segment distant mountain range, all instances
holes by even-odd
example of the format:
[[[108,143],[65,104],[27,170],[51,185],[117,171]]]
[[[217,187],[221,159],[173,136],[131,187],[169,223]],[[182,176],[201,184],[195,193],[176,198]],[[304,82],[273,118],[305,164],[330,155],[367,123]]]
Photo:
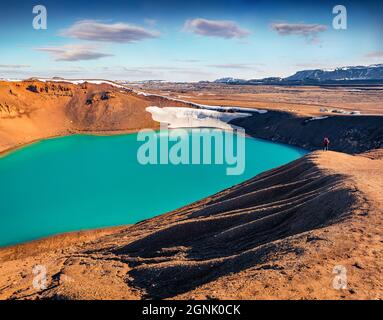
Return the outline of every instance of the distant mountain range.
[[[261,79],[255,79],[247,80],[231,78],[223,78],[215,80],[214,83],[233,84],[278,84],[282,85],[287,84],[334,84],[341,83],[339,84],[350,83],[383,83],[383,64],[375,64],[377,65],[363,66],[354,66],[337,68],[333,70],[318,69],[298,71],[294,75],[284,78],[272,77]]]

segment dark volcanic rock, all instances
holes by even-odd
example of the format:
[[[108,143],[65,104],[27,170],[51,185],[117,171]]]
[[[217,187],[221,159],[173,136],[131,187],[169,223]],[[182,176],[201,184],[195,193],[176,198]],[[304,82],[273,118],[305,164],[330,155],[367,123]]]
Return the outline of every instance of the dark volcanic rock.
[[[286,112],[274,111],[270,111],[264,114],[255,113],[251,117],[236,119],[230,123],[246,128],[246,133],[254,137],[260,138],[293,145],[310,150],[314,150],[321,149],[323,138],[327,136],[330,140],[330,150],[352,153],[360,153],[369,150],[383,147],[383,117],[379,116],[330,116],[324,119],[312,121],[307,121],[311,118],[297,116]]]

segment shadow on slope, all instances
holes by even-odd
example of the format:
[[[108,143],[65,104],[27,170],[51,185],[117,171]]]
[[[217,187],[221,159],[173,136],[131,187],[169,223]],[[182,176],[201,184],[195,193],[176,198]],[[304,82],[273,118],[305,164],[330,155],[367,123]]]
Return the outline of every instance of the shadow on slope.
[[[145,298],[168,298],[187,291],[222,276],[238,272],[265,262],[269,259],[270,253],[293,251],[299,255],[299,250],[292,247],[285,241],[277,241],[335,223],[345,218],[356,201],[354,191],[345,182],[345,177],[322,170],[315,162],[315,155],[310,155],[289,164],[267,172],[241,184],[217,194],[209,199],[171,213],[172,223],[166,227],[161,227],[137,240],[112,251],[133,268],[129,273],[129,284],[146,292]],[[149,219],[144,224],[156,223]]]

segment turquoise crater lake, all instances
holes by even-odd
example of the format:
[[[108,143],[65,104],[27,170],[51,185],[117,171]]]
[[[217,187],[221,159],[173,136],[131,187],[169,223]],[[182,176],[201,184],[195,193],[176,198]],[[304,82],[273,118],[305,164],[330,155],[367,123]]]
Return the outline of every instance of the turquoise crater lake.
[[[96,228],[130,224],[173,210],[220,191],[250,178],[257,174],[284,164],[301,157],[308,152],[294,147],[251,138],[244,138],[246,147],[245,170],[241,175],[226,175],[227,165],[216,164],[206,165],[141,165],[137,160],[137,151],[144,142],[137,141],[137,134],[115,136],[97,136],[79,135],[50,139],[29,145],[0,158],[0,246],[11,245],[65,232]],[[183,139],[188,139],[189,132]]]

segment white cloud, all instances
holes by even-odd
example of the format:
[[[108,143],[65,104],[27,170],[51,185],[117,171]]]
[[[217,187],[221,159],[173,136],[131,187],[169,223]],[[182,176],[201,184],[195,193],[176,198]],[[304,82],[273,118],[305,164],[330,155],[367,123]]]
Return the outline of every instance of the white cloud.
[[[318,42],[318,34],[327,30],[327,26],[319,24],[312,24],[296,23],[298,24],[290,23],[272,23],[271,28],[279,34],[283,36],[294,35],[302,36],[306,38],[312,42]]]
[[[14,64],[2,64],[1,66],[0,64],[0,68],[3,69],[16,69],[29,68],[30,66],[30,65]]]
[[[193,19],[190,19],[186,21],[183,28],[185,31],[192,32],[199,35],[206,36],[211,36],[224,38],[228,39],[235,38],[242,38],[248,36],[250,33],[250,31],[242,28],[237,25],[234,21],[222,20],[209,20],[201,18],[197,18]]]
[[[62,31],[62,35],[73,38],[85,40],[109,42],[124,43],[136,42],[141,40],[159,37],[160,33],[156,31],[152,31],[135,25],[123,23],[118,23],[110,24],[102,23],[92,20],[83,20],[77,22],[67,29]]]
[[[95,47],[87,45],[64,45],[62,46],[57,46],[43,47],[35,48],[35,50],[49,53],[53,56],[56,61],[72,61],[89,60],[93,60],[105,57],[111,56],[113,55],[95,51]]]
[[[225,69],[247,69],[255,67],[252,65],[240,63],[227,63],[225,64],[218,64],[208,65],[208,67],[220,68]]]
[[[370,52],[365,55],[365,57],[370,58],[383,58],[383,51],[372,51],[374,52]]]

